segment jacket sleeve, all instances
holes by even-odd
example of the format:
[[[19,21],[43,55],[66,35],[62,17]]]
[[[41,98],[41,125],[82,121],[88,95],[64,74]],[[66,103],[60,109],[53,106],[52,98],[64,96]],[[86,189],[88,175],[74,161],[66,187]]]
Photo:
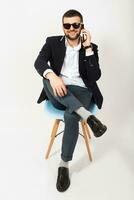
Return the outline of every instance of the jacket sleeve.
[[[87,76],[89,81],[94,82],[98,80],[101,76],[101,70],[99,64],[98,50],[98,46],[96,44],[95,46],[94,44],[93,49],[94,54],[89,56],[85,56],[84,63],[86,66],[85,65],[87,72]]]
[[[47,69],[51,69],[51,68],[48,63],[49,59],[50,61],[51,55],[51,48],[49,40],[49,37],[48,39],[47,37],[46,42],[39,53],[39,54],[36,60],[35,61],[34,66],[38,73],[42,76],[43,76],[44,71]]]

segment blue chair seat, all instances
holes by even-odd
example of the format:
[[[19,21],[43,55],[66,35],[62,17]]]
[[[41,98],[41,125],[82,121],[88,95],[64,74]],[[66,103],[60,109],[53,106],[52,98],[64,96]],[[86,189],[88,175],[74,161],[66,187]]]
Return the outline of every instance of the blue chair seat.
[[[58,119],[62,119],[63,121],[64,117],[64,110],[60,110],[54,107],[52,103],[48,100],[45,100],[44,105],[45,114],[48,115],[53,118]],[[96,104],[91,101],[90,108],[89,106],[89,110],[93,115],[97,115],[96,114],[98,110],[98,108]]]

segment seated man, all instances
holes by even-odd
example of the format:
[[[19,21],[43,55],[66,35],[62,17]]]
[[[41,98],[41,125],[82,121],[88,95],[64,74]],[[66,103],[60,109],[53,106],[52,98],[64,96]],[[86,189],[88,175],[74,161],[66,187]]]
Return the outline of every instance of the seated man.
[[[91,36],[89,31],[84,28],[83,22],[83,18],[80,12],[73,10],[69,10],[63,15],[62,19],[62,23],[64,34],[64,36],[58,36],[48,37],[35,62],[35,67],[38,73],[43,77],[43,81],[44,87],[38,101],[40,104],[44,99],[49,99],[56,108],[65,110],[64,119],[65,124],[65,128],[63,136],[61,152],[61,159],[60,164],[58,168],[58,173],[56,186],[58,191],[62,192],[66,190],[70,186],[69,170],[68,161],[72,161],[73,153],[75,148],[79,133],[79,129],[78,128],[80,119],[86,120],[88,124],[91,128],[95,136],[99,137],[104,134],[107,129],[107,127],[100,122],[97,118],[88,111],[90,105],[91,99],[95,102],[100,110],[102,106],[103,99],[102,95],[97,85],[96,81],[100,78],[101,74],[98,58],[98,52],[97,45],[91,42]]]

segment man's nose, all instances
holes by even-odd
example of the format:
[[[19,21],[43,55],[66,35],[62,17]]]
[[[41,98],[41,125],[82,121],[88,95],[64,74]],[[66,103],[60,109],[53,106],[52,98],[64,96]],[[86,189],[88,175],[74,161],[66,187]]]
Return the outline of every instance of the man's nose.
[[[74,30],[74,28],[71,24],[70,30]]]

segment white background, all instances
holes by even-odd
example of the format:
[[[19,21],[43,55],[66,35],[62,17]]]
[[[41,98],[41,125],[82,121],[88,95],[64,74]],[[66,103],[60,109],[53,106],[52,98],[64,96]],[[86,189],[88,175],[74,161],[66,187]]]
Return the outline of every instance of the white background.
[[[0,64],[1,68],[0,81],[0,139],[0,198],[3,200],[22,200],[36,199],[40,200],[45,199],[51,200],[70,199],[77,199],[108,200],[112,199],[117,200],[130,200],[134,199],[133,187],[134,183],[134,136],[133,132],[134,128],[134,111],[133,107],[134,97],[134,82],[133,78],[134,70],[133,46],[134,42],[133,37],[134,33],[133,22],[133,9],[134,5],[132,0],[98,0],[90,1],[86,0],[78,1],[65,1],[61,0],[53,1],[38,0],[21,1],[14,0],[1,2],[0,11],[0,18],[1,30],[0,43],[1,55]],[[62,34],[61,18],[65,11],[72,8],[77,9],[83,14],[85,27],[90,30],[92,37],[92,42],[98,44],[99,50],[100,64],[102,71],[102,77],[98,82],[104,97],[104,102],[102,110],[98,113],[98,117],[107,124],[108,128],[107,134],[101,138],[97,139],[93,137],[92,141],[94,160],[92,164],[88,161],[87,153],[82,139],[80,138],[77,145],[73,160],[70,164],[71,181],[71,185],[68,191],[62,194],[56,191],[55,186],[58,165],[60,158],[60,146],[61,138],[57,139],[53,148],[53,152],[59,150],[48,160],[44,161],[44,153],[47,147],[53,120],[44,114],[43,104],[38,105],[36,102],[42,88],[42,79],[37,73],[34,68],[34,62],[37,57],[40,50],[45,42],[46,36]]]

